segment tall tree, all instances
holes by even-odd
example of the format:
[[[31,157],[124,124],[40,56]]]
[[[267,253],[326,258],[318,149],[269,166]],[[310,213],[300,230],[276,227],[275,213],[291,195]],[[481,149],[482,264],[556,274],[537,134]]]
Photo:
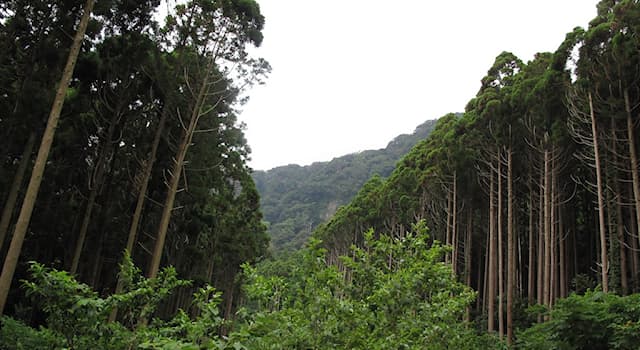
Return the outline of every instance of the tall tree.
[[[184,83],[191,95],[186,115],[189,119],[181,122],[183,129],[180,142],[171,170],[169,183],[152,255],[148,276],[155,277],[158,272],[168,228],[187,153],[200,119],[215,111],[217,106],[227,98],[227,92],[214,89],[220,88],[220,83],[226,81],[229,68],[237,67],[250,75],[256,72],[246,72],[247,68],[265,69],[264,64],[258,64],[249,57],[246,50],[247,45],[260,45],[262,38],[261,31],[264,24],[264,18],[260,13],[259,6],[253,1],[232,0],[221,4],[210,0],[196,0],[177,7],[177,17],[168,19],[168,39],[181,43],[189,43],[192,51],[201,62],[185,69],[191,70]],[[192,27],[195,23],[201,25],[202,31],[194,31]],[[225,63],[232,67],[225,67]],[[178,43],[178,47],[184,46]]]
[[[9,290],[18,259],[29,223],[50,149],[63,105],[67,89],[72,76],[75,65],[94,4],[96,0],[87,0],[68,57],[67,63],[63,71],[52,106],[48,121],[34,165],[21,210],[16,225],[10,247],[5,260],[0,278],[0,313],[3,313]]]

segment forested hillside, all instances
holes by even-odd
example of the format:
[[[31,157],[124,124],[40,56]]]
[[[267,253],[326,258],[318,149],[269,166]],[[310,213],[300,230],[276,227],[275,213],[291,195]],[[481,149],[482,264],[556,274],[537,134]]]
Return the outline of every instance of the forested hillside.
[[[266,171],[255,171],[252,175],[261,199],[261,208],[268,226],[267,231],[271,239],[271,245],[274,252],[289,251],[302,247],[315,228],[332,216],[339,207],[349,202],[367,180],[376,175],[387,177],[395,167],[396,162],[420,141],[426,138],[433,129],[436,120],[428,120],[417,127],[412,134],[405,134],[395,137],[384,149],[368,150],[335,158],[328,162],[317,162],[307,166],[290,165],[279,167]]]

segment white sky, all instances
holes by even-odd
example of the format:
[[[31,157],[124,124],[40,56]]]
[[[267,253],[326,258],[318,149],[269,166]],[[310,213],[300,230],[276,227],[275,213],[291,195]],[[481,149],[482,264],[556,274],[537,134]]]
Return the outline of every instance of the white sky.
[[[247,124],[246,136],[252,149],[250,166],[260,171],[287,164],[307,165],[315,161],[326,161],[338,156],[363,150],[383,148],[393,137],[403,133],[410,133],[425,120],[437,118],[449,112],[461,112],[480,87],[480,81],[499,53],[510,50],[525,62],[531,60],[536,52],[555,51],[567,33],[577,26],[586,26],[596,13],[597,0],[471,0],[446,1],[420,0],[258,0],[266,20],[263,45],[255,52],[271,63],[273,70],[265,85],[255,87],[249,92],[250,100],[244,107],[240,119]]]

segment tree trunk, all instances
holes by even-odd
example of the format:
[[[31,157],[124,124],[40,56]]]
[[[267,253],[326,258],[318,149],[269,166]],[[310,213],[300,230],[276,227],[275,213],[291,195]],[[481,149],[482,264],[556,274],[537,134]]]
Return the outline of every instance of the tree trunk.
[[[544,274],[543,281],[544,285],[543,290],[543,295],[544,305],[549,306],[552,304],[550,298],[551,292],[550,278],[551,270],[551,223],[550,219],[551,205],[551,185],[550,162],[550,153],[548,149],[545,149],[544,154]]]
[[[516,273],[515,245],[514,236],[515,235],[514,228],[513,205],[514,207],[513,178],[512,150],[510,146],[507,150],[507,182],[508,192],[507,215],[507,256],[508,260],[507,267],[507,336],[507,344],[511,345],[513,341],[513,309],[514,289]]]
[[[70,270],[70,274],[74,275],[76,274],[91,219],[93,210],[97,197],[100,193],[103,183],[107,166],[107,161],[111,152],[112,145],[112,141],[119,118],[119,113],[114,113],[109,123],[106,135],[103,140],[94,171],[89,184],[90,192],[85,209],[83,219],[76,243],[72,262]],[[94,184],[91,186],[91,181]]]
[[[448,187],[446,188],[447,196],[447,211],[446,234],[445,243],[448,247],[452,245],[451,239],[452,235],[451,223],[452,213],[453,212],[452,207],[452,194]],[[445,255],[445,263],[451,263],[451,253],[447,252]]]
[[[465,265],[465,284],[471,288],[471,272],[472,264],[471,266],[472,258],[472,241],[473,219],[473,209],[469,208],[467,219],[466,236],[465,240],[464,249],[465,257],[464,255]],[[471,321],[470,310],[470,305],[466,307],[465,319],[466,323]]]
[[[550,250],[550,289],[549,306],[553,305],[557,297],[557,273],[558,269],[557,258],[557,247],[556,204],[556,193],[557,189],[556,182],[556,173],[555,156],[556,150],[554,144],[551,154],[550,166],[551,188],[549,200],[550,200],[550,216],[549,220],[550,224],[550,240],[551,244],[549,248]]]
[[[621,204],[618,199],[615,204],[616,208],[616,219],[617,237],[619,249],[620,278],[622,295],[627,295],[629,291],[628,281],[627,276],[628,272],[627,269],[627,265],[625,231],[623,220]],[[619,184],[620,183],[616,182],[616,186],[619,191]],[[620,192],[617,193],[620,195]]]
[[[567,289],[567,279],[566,248],[564,233],[564,221],[563,216],[561,212],[561,205],[558,208],[559,213],[558,222],[558,229],[559,235],[558,239],[559,249],[559,298],[565,298],[568,296]]]
[[[143,170],[143,177],[138,194],[136,205],[132,219],[125,249],[131,257],[133,254],[133,249],[137,236],[137,234],[148,187],[156,157],[164,126],[168,117],[170,109],[169,104],[165,102],[151,148],[149,156]],[[117,317],[118,309],[114,308],[111,312],[108,321],[113,323]],[[123,289],[122,281],[118,276],[118,281],[116,285],[115,294],[121,293]]]
[[[623,193],[620,184],[619,172],[615,170],[619,162],[617,150],[616,126],[615,119],[611,117],[611,135],[612,133],[611,145],[614,167],[614,174],[613,178],[615,195],[611,205],[615,206],[615,227],[610,227],[611,230],[616,232],[616,237],[613,238],[617,243],[619,257],[620,275],[620,284],[622,295],[627,295],[629,290],[628,286],[627,273],[626,244],[622,209]],[[628,98],[625,94],[625,103]],[[612,247],[615,246],[612,240]]]
[[[527,297],[529,305],[533,305],[535,300],[534,298],[535,294],[535,271],[536,271],[534,267],[535,263],[535,247],[534,224],[534,204],[533,171],[532,166],[529,169],[529,189],[530,187],[529,196],[529,222],[528,226],[529,242],[528,271],[528,276],[527,283],[528,290]]]
[[[29,183],[16,225],[13,236],[0,277],[0,314],[3,313],[12,280],[33,209],[55,133],[66,94],[80,49],[95,0],[87,0],[85,4],[83,14],[73,41],[52,106],[46,127],[34,165]]]
[[[156,132],[154,138],[149,156],[145,165],[142,182],[139,190],[136,204],[127,240],[126,249],[133,256],[133,249],[137,235],[137,232],[139,225],[149,183],[156,158],[157,152],[166,121],[171,107],[167,103],[163,108]]]
[[[630,162],[632,177],[632,183],[634,199],[635,215],[635,219],[636,225],[640,225],[640,180],[639,169],[636,145],[635,146],[636,139],[634,133],[635,133],[633,119],[631,113],[631,107],[629,99],[628,90],[626,88],[624,94],[626,110],[627,132],[629,148]],[[640,241],[640,234],[638,237]]]
[[[486,237],[485,244],[484,265],[482,270],[478,267],[478,286],[483,285],[482,298],[482,302],[481,309],[483,314],[487,313],[488,301],[487,303],[488,297],[488,285],[489,267],[490,249],[491,243],[490,238],[490,234],[487,234]],[[479,278],[482,277],[482,279]]]
[[[32,152],[35,145],[36,136],[35,132],[32,131],[29,136],[22,155],[18,168],[15,173],[8,197],[5,203],[0,220],[0,251],[2,248],[6,238],[9,226],[15,207],[20,189],[22,185],[25,173],[30,162]]]
[[[495,318],[496,276],[496,265],[497,243],[495,228],[495,183],[493,171],[490,171],[490,184],[489,223],[489,238],[490,242],[489,249],[488,287],[487,299],[488,305],[488,332],[492,334],[495,330]]]
[[[451,243],[453,248],[452,253],[452,268],[454,275],[457,275],[457,260],[458,252],[457,221],[457,173],[458,172],[454,171],[453,184],[452,205],[453,209],[452,218],[452,241]]]
[[[180,180],[187,152],[190,145],[200,117],[203,104],[207,93],[209,81],[208,80],[213,68],[213,60],[210,60],[205,72],[197,97],[192,109],[188,127],[184,130],[179,148],[177,152],[177,156],[174,160],[174,164],[171,175],[168,192],[165,201],[163,211],[160,222],[148,274],[148,278],[155,278],[159,270],[165,240]]]
[[[630,221],[631,247],[630,251],[631,255],[631,272],[633,288],[635,294],[640,290],[639,271],[640,273],[640,261],[638,255],[638,242],[635,238],[638,234],[638,224],[635,220],[634,216],[630,214]]]
[[[502,203],[502,150],[498,150],[498,169],[497,198],[498,203],[497,206],[497,221],[498,267],[498,313],[499,335],[501,340],[505,333],[504,324],[504,268],[503,245],[503,235],[502,212],[503,208]]]
[[[591,120],[593,143],[595,162],[597,185],[598,207],[599,232],[600,242],[601,267],[602,285],[602,289],[604,293],[608,293],[609,288],[608,283],[608,261],[606,235],[603,189],[603,185],[599,152],[597,130],[592,94],[589,91],[589,104]]]
[[[545,295],[544,293],[546,261],[546,251],[545,244],[546,238],[545,231],[545,207],[546,209],[544,185],[546,176],[543,167],[540,172],[539,191],[538,196],[539,200],[538,202],[539,206],[538,213],[538,236],[537,269],[537,301],[538,305],[545,305]],[[542,318],[538,316],[538,322],[542,322]]]

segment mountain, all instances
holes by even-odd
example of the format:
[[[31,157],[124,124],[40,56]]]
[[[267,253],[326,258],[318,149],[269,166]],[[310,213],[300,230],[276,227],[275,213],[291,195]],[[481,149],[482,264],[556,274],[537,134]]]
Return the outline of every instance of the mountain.
[[[296,249],[301,247],[317,226],[331,217],[339,207],[349,202],[368,179],[377,174],[382,177],[388,176],[393,170],[397,161],[419,142],[427,137],[434,128],[436,120],[428,120],[416,128],[412,134],[405,134],[395,137],[384,149],[363,151],[335,158],[328,162],[317,162],[308,166],[290,165],[278,167],[267,171],[255,171],[252,175],[261,197],[261,205],[271,239],[273,252]]]

